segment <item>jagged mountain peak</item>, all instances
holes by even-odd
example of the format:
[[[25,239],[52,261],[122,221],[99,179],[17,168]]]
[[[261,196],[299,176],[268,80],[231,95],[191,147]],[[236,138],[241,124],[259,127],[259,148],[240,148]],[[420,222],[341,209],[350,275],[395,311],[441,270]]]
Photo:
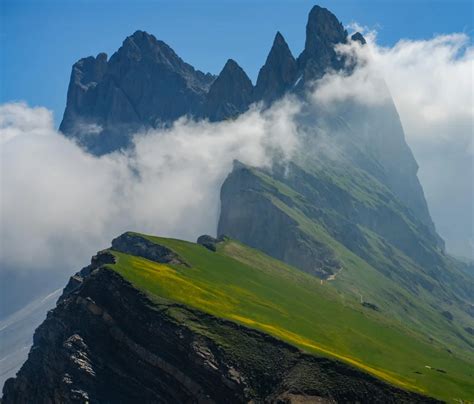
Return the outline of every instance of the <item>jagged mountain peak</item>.
[[[220,76],[228,74],[236,74],[243,75],[247,76],[245,72],[241,67],[236,61],[232,59],[228,59],[225,64],[220,74],[218,75]]]
[[[92,83],[96,83],[101,80],[107,69],[107,61],[108,57],[106,53],[99,53],[96,57],[92,56],[87,57],[83,58],[76,62],[73,66],[73,71],[71,77],[71,82],[85,86],[87,86]]]
[[[274,39],[273,45],[275,46],[277,44],[286,44],[286,42],[283,36],[280,32],[281,31],[277,31],[277,32]]]
[[[291,55],[292,55],[288,45],[282,34],[278,31],[277,30],[270,53],[273,51],[283,50]]]
[[[361,33],[360,32],[356,32],[351,36],[351,40],[354,41],[356,41],[363,45],[365,45],[367,43],[365,39]]]
[[[136,32],[125,39],[121,47],[112,57],[110,61],[113,64],[124,59],[136,62],[141,62],[146,61],[166,65],[173,69],[186,70],[190,70],[191,66],[187,64],[176,54],[172,48],[163,41],[157,39],[155,36],[144,31],[137,30]]]
[[[327,9],[316,5],[311,10],[308,16],[308,20],[306,28],[306,49],[316,44],[314,39],[321,40],[326,40],[332,43],[337,43],[344,40],[347,34],[342,24],[334,14]]]
[[[290,49],[283,36],[280,32],[276,33],[272,47],[267,57],[265,64],[260,70],[257,80],[254,97],[256,101],[264,100],[262,101],[269,103],[282,96],[294,82],[297,74],[297,68],[296,61],[292,54]]]
[[[203,115],[213,121],[221,120],[234,117],[245,111],[248,107],[252,100],[253,86],[251,81],[243,69],[239,66],[237,62],[232,59],[228,59],[222,70],[217,78],[210,87],[203,110]]]
[[[328,9],[318,6],[314,6],[309,14],[306,29],[306,34],[305,47],[298,59],[298,65],[304,74],[305,82],[318,79],[329,69],[341,69],[344,65],[343,61],[338,57],[334,48],[337,44],[346,42],[347,36],[347,32],[340,21]]]

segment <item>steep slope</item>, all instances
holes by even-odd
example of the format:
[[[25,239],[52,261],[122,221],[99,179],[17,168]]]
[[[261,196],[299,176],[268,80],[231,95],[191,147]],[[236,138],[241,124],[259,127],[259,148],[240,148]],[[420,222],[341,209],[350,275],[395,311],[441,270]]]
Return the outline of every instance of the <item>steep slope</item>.
[[[459,270],[458,265],[440,251],[432,234],[389,190],[368,174],[351,166],[332,165],[330,161],[321,163],[305,169],[295,163],[268,171],[250,168],[238,163],[223,185],[221,193],[221,213],[218,232],[234,238],[321,278],[326,279],[345,296],[352,296],[373,305],[380,311],[433,339],[439,340],[449,350],[454,344],[459,353],[470,353],[474,345],[467,329],[472,321],[472,291],[474,287],[473,277]]]
[[[127,233],[112,242],[112,248],[94,257],[92,264],[73,277],[55,309],[35,334],[35,346],[16,379],[10,379],[5,385],[3,403],[44,402],[54,397],[64,403],[76,400],[134,402],[138,401],[182,402],[186,401],[233,402],[297,402],[303,398],[331,402],[431,402],[428,398],[390,386],[380,379],[407,389],[447,399],[468,397],[474,392],[468,363],[455,354],[449,354],[440,346],[348,298],[344,300],[327,284],[322,284],[315,278],[231,240],[200,239],[206,246],[175,240]]]

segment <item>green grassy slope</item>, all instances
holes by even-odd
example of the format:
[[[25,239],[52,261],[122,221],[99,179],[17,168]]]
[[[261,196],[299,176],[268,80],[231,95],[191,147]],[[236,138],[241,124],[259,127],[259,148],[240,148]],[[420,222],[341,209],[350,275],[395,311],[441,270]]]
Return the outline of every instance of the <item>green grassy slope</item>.
[[[343,360],[393,384],[450,401],[457,399],[473,399],[474,391],[472,364],[454,353],[450,354],[435,341],[430,341],[420,334],[378,312],[362,307],[358,300],[342,294],[329,281],[324,282],[269,257],[258,251],[229,240],[219,244],[217,252],[212,252],[199,245],[183,241],[146,236],[150,241],[166,246],[174,251],[188,263],[191,267],[160,264],[138,257],[112,251],[118,262],[110,266],[138,288],[147,292],[151,297],[166,298],[189,306],[263,331],[317,355],[323,355]]]
[[[281,172],[242,167],[230,175],[223,188],[227,196],[224,202],[229,218],[235,211],[239,214],[219,231],[262,249],[261,238],[255,237],[255,228],[267,225],[259,219],[266,213],[283,223],[279,230],[263,236],[274,244],[278,243],[280,234],[291,234],[293,239],[312,240],[328,249],[340,265],[331,286],[344,295],[378,305],[381,312],[447,350],[474,361],[474,340],[468,330],[472,327],[474,278],[459,269],[455,262],[436,247],[433,237],[426,229],[394,196],[385,186],[368,174],[354,167],[319,162],[306,164],[305,169],[292,163],[288,169]]]

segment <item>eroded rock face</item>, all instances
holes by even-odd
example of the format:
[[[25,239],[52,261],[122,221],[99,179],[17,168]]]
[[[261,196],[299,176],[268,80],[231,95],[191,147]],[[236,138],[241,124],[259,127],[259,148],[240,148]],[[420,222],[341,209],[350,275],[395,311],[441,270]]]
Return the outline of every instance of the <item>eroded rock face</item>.
[[[296,61],[283,37],[279,31],[275,37],[272,47],[264,65],[260,70],[254,92],[254,99],[257,101],[263,101],[268,104],[283,96],[291,88],[295,82],[297,74],[297,66]]]
[[[213,83],[206,98],[203,108],[202,116],[208,118],[212,121],[221,121],[230,118],[234,118],[247,110],[252,100],[253,87],[252,83],[242,68],[234,60],[229,59],[217,78]]]
[[[298,58],[298,68],[302,75],[302,84],[321,78],[328,69],[341,70],[344,66],[344,60],[335,52],[335,46],[347,41],[347,33],[339,20],[328,9],[318,6],[314,6],[309,14],[306,29],[306,40],[304,50]]]
[[[264,334],[170,302],[152,302],[111,269],[97,268],[86,277],[80,287],[62,299],[35,333],[34,344],[27,361],[14,379],[9,379],[4,386],[2,402],[6,404],[41,403],[75,403],[79,402],[102,403],[188,403],[299,402],[303,398],[312,402],[365,402],[402,403],[435,402],[431,399],[397,389],[342,363],[305,354],[295,348]]]
[[[105,54],[82,59],[73,66],[67,100],[67,104],[60,130],[68,136],[75,138],[88,150],[99,155],[129,146],[132,134],[138,130],[152,128],[169,123],[186,114],[192,115],[200,109],[208,90],[215,77],[209,74],[202,73],[183,61],[166,43],[143,31],[137,31],[123,42],[122,46],[108,61]]]

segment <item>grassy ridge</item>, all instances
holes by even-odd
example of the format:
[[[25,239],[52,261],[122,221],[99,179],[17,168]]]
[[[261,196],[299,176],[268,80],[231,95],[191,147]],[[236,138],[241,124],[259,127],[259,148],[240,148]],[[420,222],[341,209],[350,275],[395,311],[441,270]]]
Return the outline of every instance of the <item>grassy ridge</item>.
[[[460,399],[468,400],[474,396],[473,372],[468,363],[431,344],[416,333],[400,326],[398,322],[392,322],[381,314],[362,308],[357,300],[345,297],[329,285],[254,250],[232,241],[221,243],[216,254],[199,245],[183,241],[146,236],[149,240],[169,247],[188,262],[192,268],[159,264],[145,259],[113,251],[118,262],[111,267],[140,289],[153,296],[168,298],[220,317],[232,320],[268,333],[310,352],[343,360],[393,384],[447,400]]]
[[[431,246],[419,224],[385,187],[365,172],[354,168],[348,169],[339,164],[335,167],[328,165],[298,168],[297,180],[251,168],[247,168],[256,181],[251,188],[259,190],[260,198],[266,199],[277,209],[296,222],[299,230],[311,239],[323,244],[331,250],[343,267],[332,284],[341,293],[375,303],[386,313],[415,332],[424,334],[425,338],[474,362],[474,342],[466,329],[472,325],[472,316],[468,313],[472,300],[473,279],[460,271],[447,255],[441,254]],[[337,224],[345,222],[341,215],[347,209],[357,217],[357,212],[367,210],[368,216],[374,218],[378,209],[391,212],[408,226],[398,232],[404,235],[411,232],[414,240],[420,243],[416,248],[420,250],[428,249],[437,264],[420,264],[374,231],[356,221],[356,217],[351,217],[353,229],[359,231],[361,239],[351,246],[345,236],[346,228],[337,230]],[[337,208],[333,195],[337,195],[336,200],[348,202],[349,208]],[[316,206],[319,215],[312,213]],[[445,317],[449,312],[454,318]]]

